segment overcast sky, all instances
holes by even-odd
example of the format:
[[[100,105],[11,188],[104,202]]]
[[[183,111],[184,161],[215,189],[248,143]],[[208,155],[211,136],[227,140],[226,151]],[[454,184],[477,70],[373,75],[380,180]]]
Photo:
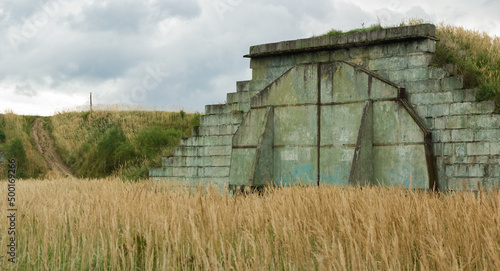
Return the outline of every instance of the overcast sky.
[[[396,0],[299,0],[278,1],[274,0],[85,0],[78,1],[62,0],[1,0],[0,5],[0,114],[8,108],[19,114],[51,115],[58,111],[89,104],[89,93],[93,92],[93,104],[124,104],[170,108],[183,108],[187,111],[204,111],[204,105],[224,103],[227,92],[235,92],[235,82],[252,79],[248,59],[242,57],[252,45],[307,37],[324,33],[333,28],[347,30],[376,23],[378,17],[384,26],[395,24],[405,18],[418,17],[433,23],[445,22],[483,31],[500,37],[500,0],[424,0],[418,1]]]

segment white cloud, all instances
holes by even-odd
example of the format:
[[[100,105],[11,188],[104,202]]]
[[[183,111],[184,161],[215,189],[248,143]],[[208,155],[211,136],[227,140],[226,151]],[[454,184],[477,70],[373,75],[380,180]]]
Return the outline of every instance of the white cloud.
[[[35,0],[8,0],[0,2],[0,91],[1,95],[0,112],[8,107],[22,111],[42,114],[53,113],[63,104],[69,107],[83,103],[92,91],[97,103],[118,103],[165,107],[177,106],[192,110],[204,110],[204,105],[224,101],[228,92],[235,91],[235,81],[250,79],[249,60],[242,57],[251,45],[307,37],[324,33],[333,28],[344,30],[366,26],[377,22],[377,17],[387,24],[398,24],[402,19],[418,16],[436,23],[443,21],[486,31],[499,35],[500,22],[496,13],[500,8],[497,0],[471,2],[447,0],[443,1],[375,0],[371,1],[361,0],[266,1],[262,0],[192,0],[186,1],[162,0],[128,0],[84,1],[50,0],[41,5]],[[152,79],[149,67],[161,67],[161,72],[166,74],[159,80]]]

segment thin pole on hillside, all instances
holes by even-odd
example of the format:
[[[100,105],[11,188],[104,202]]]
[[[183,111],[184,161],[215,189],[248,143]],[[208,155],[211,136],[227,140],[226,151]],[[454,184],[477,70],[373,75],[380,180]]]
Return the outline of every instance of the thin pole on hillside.
[[[90,115],[92,119],[92,92],[90,92]]]

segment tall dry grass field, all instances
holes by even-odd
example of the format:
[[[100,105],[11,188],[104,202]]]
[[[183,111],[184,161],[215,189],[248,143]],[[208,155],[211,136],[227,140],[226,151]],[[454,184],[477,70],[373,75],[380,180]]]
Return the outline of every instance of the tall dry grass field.
[[[397,188],[315,187],[302,188],[298,187],[271,190],[263,195],[231,196],[216,189],[211,189],[195,192],[168,184],[152,182],[126,183],[115,179],[93,180],[60,179],[18,181],[17,188],[18,219],[17,224],[17,264],[11,264],[2,257],[2,265],[8,269],[27,270],[157,270],[190,269],[219,270],[223,269],[306,270],[314,269],[321,270],[500,270],[500,191],[477,195],[461,192],[446,196],[423,192],[411,192]],[[0,210],[1,232],[0,249],[7,250],[6,220],[6,209],[3,204]],[[1,182],[1,194],[6,195],[7,182]]]

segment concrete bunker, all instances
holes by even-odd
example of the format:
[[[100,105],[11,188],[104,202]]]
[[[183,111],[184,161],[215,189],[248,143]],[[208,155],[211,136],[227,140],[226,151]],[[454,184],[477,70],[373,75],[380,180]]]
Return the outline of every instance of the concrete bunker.
[[[230,185],[236,188],[246,186],[313,184],[322,185],[334,184],[341,185],[371,184],[398,185],[420,189],[434,188],[436,184],[436,169],[432,161],[431,134],[413,111],[404,97],[404,90],[377,75],[349,62],[303,64],[293,67],[251,99],[251,108],[233,137],[230,173]]]
[[[319,185],[336,184],[340,185],[363,184],[400,185],[420,189],[458,190],[463,189],[475,190],[498,187],[500,183],[500,115],[495,114],[495,103],[491,101],[477,102],[476,97],[477,89],[465,89],[462,77],[452,72],[454,67],[436,67],[430,64],[436,49],[436,30],[434,25],[424,24],[333,36],[324,36],[251,46],[248,55],[252,76],[251,80],[236,82],[236,92],[228,93],[225,104],[207,105],[199,127],[193,130],[192,137],[182,140],[173,157],[162,157],[162,167],[150,168],[150,178],[157,180],[175,180],[190,185],[205,183],[237,187],[271,184],[293,185],[298,183]]]

